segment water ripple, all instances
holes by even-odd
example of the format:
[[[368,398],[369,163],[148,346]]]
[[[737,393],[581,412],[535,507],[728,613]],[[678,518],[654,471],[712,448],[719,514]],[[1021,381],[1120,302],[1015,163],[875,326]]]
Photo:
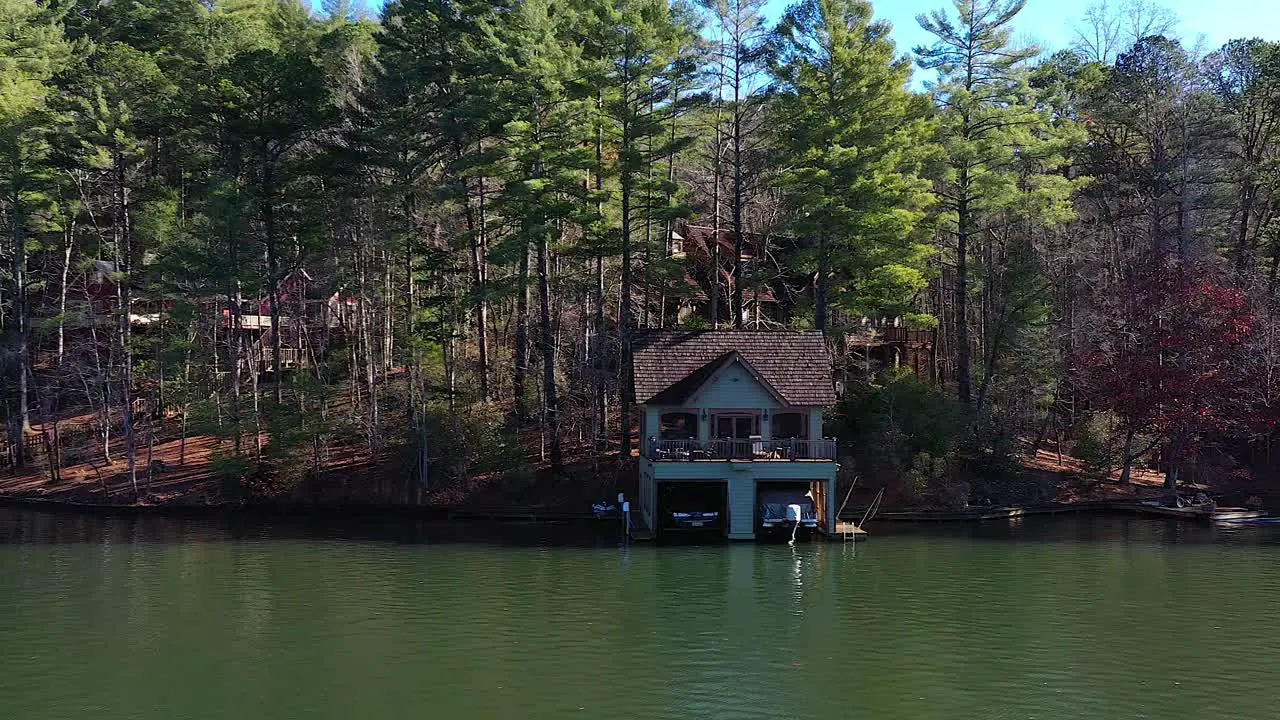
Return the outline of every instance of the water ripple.
[[[59,518],[0,510],[0,696],[5,718],[373,718],[419,716],[446,718],[1094,718],[1272,718],[1280,620],[1269,608],[1280,586],[1275,534],[1182,528],[1128,518],[1061,518],[1053,524],[973,527],[956,532],[877,536],[867,544],[631,548],[525,543],[430,542],[434,530],[346,528],[337,537],[287,524],[232,528],[193,521],[160,527],[112,519]]]

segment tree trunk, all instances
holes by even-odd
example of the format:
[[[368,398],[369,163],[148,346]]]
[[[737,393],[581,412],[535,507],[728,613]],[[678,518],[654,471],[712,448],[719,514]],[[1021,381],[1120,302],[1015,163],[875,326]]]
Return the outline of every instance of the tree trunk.
[[[10,189],[11,237],[13,257],[13,278],[14,284],[12,312],[15,324],[14,343],[14,364],[17,374],[18,396],[17,400],[18,436],[16,444],[15,465],[19,467],[25,465],[24,434],[30,430],[29,391],[28,380],[30,359],[28,344],[29,320],[28,316],[26,279],[27,253],[25,242],[25,219],[23,211],[21,191],[15,180]]]
[[[956,286],[954,298],[955,309],[956,343],[957,382],[958,398],[966,409],[971,408],[973,400],[972,381],[971,339],[968,323],[968,289],[969,281],[967,257],[971,218],[968,197],[962,197],[957,204]],[[962,193],[966,192],[967,172],[962,168],[960,183]]]
[[[563,469],[563,460],[561,447],[558,400],[555,378],[555,337],[552,332],[550,296],[548,232],[543,231],[538,244],[538,276],[540,315],[540,335],[539,342],[541,350],[543,371],[543,393],[546,416],[545,427],[550,440],[550,460],[552,473],[559,474]]]
[[[645,196],[644,201],[644,236],[642,254],[642,267],[641,278],[643,298],[641,312],[640,328],[650,328],[651,284],[652,242],[653,221],[652,214],[654,201],[653,184],[653,135],[649,135],[647,139]],[[652,115],[654,111],[654,100],[650,98],[648,113]]]
[[[487,223],[485,203],[485,186],[483,177],[479,179],[478,208],[475,233],[471,244],[472,250],[472,273],[473,289],[475,293],[474,318],[477,333],[479,393],[482,400],[488,400],[490,396],[489,385],[490,364],[487,326],[488,322],[487,281]]]
[[[382,329],[382,347],[381,368],[385,376],[393,367],[395,340],[393,324],[395,301],[393,294],[393,286],[392,271],[393,265],[390,251],[384,250],[382,254],[383,272],[383,280]],[[304,329],[301,324],[305,305],[300,301],[297,321],[299,333],[299,338],[303,337]],[[305,346],[300,340],[299,347]]]
[[[629,459],[631,450],[631,407],[634,395],[631,373],[632,289],[633,282],[632,271],[632,197],[634,189],[634,172],[628,168],[624,168],[621,179],[621,247],[622,263],[621,292],[619,314],[619,336],[621,349],[620,380],[620,457]],[[634,151],[630,123],[624,120],[622,131],[621,155],[626,158]]]
[[[234,289],[233,283],[229,281],[227,289],[228,317],[228,328],[226,336],[227,362],[231,388],[231,396],[230,420],[233,430],[234,454],[239,455],[242,451],[241,402],[241,388],[240,363],[242,344],[242,326],[238,293]],[[232,267],[235,267],[236,257],[234,242],[228,235],[228,242]],[[250,372],[255,372],[256,368],[250,368]]]
[[[369,399],[370,449],[376,451],[381,445],[380,430],[379,405],[377,394],[378,389],[376,379],[376,360],[372,337],[370,312],[365,301],[357,305],[360,328],[360,343],[363,349],[364,369],[364,380]],[[362,247],[360,252],[359,267],[359,283],[365,298],[369,297],[367,290],[366,256]],[[363,243],[363,238],[357,237],[357,243]]]
[[[75,221],[71,220],[64,235],[63,260],[61,270],[59,293],[59,311],[57,331],[57,360],[59,367],[63,363],[65,351],[65,318],[67,307],[68,285],[69,274],[74,245]]]
[[[715,157],[712,163],[712,232],[711,245],[708,252],[711,259],[709,277],[710,290],[708,319],[713,330],[719,328],[720,284],[720,250],[719,238],[721,227],[721,200],[720,191],[721,163],[721,144],[720,111],[721,105],[718,101],[716,105],[717,110],[715,118],[715,141],[713,146]]]
[[[1246,179],[1242,182],[1239,195],[1240,218],[1236,229],[1235,250],[1235,256],[1236,274],[1238,279],[1243,279],[1248,271],[1253,259],[1253,248],[1249,240],[1249,233],[1250,221],[1255,193],[1252,182]]]
[[[262,464],[262,416],[260,402],[260,375],[255,369],[262,363],[261,356],[263,349],[261,340],[250,345],[247,363],[254,371],[250,372],[254,428],[254,456],[255,468]]]
[[[529,258],[529,249],[527,243],[522,243],[517,281],[516,312],[513,387],[516,419],[521,422],[527,422],[530,418],[526,395],[526,381],[529,359],[528,327],[529,319],[528,292]]]
[[[732,311],[734,328],[740,330],[744,328],[743,267],[742,260],[744,249],[742,206],[744,198],[742,144],[742,113],[739,101],[740,83],[739,70],[735,60],[734,79],[734,107],[732,119],[733,168],[734,180],[732,203],[732,223],[734,238]]]
[[[601,254],[595,258],[594,300],[594,346],[592,360],[593,364],[594,400],[595,411],[593,448],[597,454],[604,451],[607,432],[607,400],[605,378],[605,285],[604,260]]]
[[[593,447],[595,458],[604,451],[607,432],[607,404],[605,378],[605,279],[603,250],[599,250],[595,258],[594,301],[594,326],[595,346],[592,353],[594,390],[593,394],[595,410]],[[604,183],[603,178],[603,123],[597,123],[595,142],[595,188],[598,198],[602,197]],[[597,116],[603,111],[603,99],[601,94],[597,94],[596,105]],[[597,198],[596,211],[598,216],[603,216],[603,202]]]
[[[137,479],[136,446],[133,407],[131,336],[131,268],[132,254],[128,191],[125,184],[126,176],[123,156],[120,147],[113,147],[115,221],[113,229],[115,244],[117,283],[117,340],[121,353],[121,398],[129,477],[135,501],[141,500]]]
[[[1133,459],[1132,454],[1135,435],[1135,429],[1132,424],[1127,424],[1125,435],[1125,440],[1122,452],[1122,469],[1120,480],[1121,485],[1129,485],[1131,481],[1131,471]]]
[[[820,233],[819,238],[817,275],[815,285],[815,328],[826,335],[828,331],[828,317],[829,313],[828,298],[830,267],[830,252],[825,233]]]
[[[268,283],[272,345],[273,397],[276,404],[282,404],[282,351],[280,317],[280,300],[279,285],[281,280],[274,211],[274,191],[272,166],[266,158],[264,149],[263,170],[263,199],[261,205],[268,264]]]
[[[671,152],[668,156],[667,171],[667,192],[665,198],[666,204],[669,208],[673,201],[673,189],[675,186],[675,154]],[[659,291],[658,320],[658,326],[661,330],[666,327],[666,319],[667,285],[665,281]],[[671,257],[671,240],[675,227],[674,219],[669,217],[664,224],[664,260]],[[676,114],[672,112],[669,141],[673,147],[677,138],[678,127]],[[679,84],[672,84],[672,106],[676,107],[679,102]]]

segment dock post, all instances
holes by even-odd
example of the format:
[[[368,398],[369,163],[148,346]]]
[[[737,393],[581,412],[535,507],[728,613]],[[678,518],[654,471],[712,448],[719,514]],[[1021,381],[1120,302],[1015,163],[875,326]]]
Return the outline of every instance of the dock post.
[[[622,504],[623,528],[624,532],[624,537],[630,539],[631,535],[630,510],[630,505],[629,501],[623,501]]]

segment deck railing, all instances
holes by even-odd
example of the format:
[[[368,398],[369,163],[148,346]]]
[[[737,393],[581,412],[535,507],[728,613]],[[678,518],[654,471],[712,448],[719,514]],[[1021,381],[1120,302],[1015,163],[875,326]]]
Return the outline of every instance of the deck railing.
[[[691,439],[679,440],[663,440],[650,437],[646,445],[646,457],[655,461],[662,461],[787,460],[831,461],[836,459],[836,441],[831,439],[813,440],[783,439],[775,440],[753,439],[723,439],[703,441]]]
[[[851,328],[845,332],[851,342],[860,343],[883,344],[928,344],[934,342],[934,331],[896,327],[887,327]]]

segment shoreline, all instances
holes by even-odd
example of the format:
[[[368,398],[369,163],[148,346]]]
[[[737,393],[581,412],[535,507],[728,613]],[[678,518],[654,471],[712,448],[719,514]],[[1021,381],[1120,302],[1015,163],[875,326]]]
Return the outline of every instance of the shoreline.
[[[527,508],[492,509],[459,507],[419,506],[364,503],[328,504],[288,503],[148,504],[104,504],[8,495],[0,495],[0,508],[32,509],[52,512],[110,516],[227,517],[310,517],[371,518],[441,522],[476,523],[551,523],[617,526],[619,518],[596,518],[593,513],[575,513]]]
[[[914,511],[910,510],[890,511],[878,514],[871,522],[902,523],[978,522],[996,520],[1015,520],[1023,517],[1053,515],[1068,513],[1111,513],[1175,519],[1184,521],[1210,523],[1223,519],[1246,519],[1267,517],[1270,513],[1264,509],[1213,506],[1171,507],[1141,503],[1130,500],[1098,500],[1030,506],[1012,506],[968,509],[953,511]]]
[[[301,503],[297,502],[190,504],[106,504],[0,494],[0,507],[100,515],[136,515],[203,517],[307,517],[373,518],[453,523],[552,523],[616,527],[620,517],[598,517],[589,512],[572,512],[531,507],[418,506],[365,503]],[[902,508],[880,513],[867,523],[896,525],[977,523],[1001,520],[1015,520],[1025,517],[1087,513],[1136,515],[1211,524],[1217,515],[1260,517],[1269,514],[1264,510],[1248,510],[1241,508],[1168,508],[1121,500],[1103,500],[1060,503],[1031,506],[1004,506],[945,511]],[[839,519],[857,521],[850,512]]]

